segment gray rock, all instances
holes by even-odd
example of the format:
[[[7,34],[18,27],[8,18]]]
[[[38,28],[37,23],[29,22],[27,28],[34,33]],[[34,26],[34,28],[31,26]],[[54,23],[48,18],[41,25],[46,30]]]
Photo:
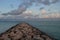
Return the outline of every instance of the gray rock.
[[[56,39],[52,38],[45,33],[30,25],[26,23],[20,23],[22,24],[18,24],[13,27],[9,29],[5,32],[0,34],[0,40],[54,40]]]

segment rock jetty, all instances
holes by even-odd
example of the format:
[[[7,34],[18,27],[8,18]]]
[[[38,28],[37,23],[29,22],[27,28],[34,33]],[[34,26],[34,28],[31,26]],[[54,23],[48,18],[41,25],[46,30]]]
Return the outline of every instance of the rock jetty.
[[[45,33],[30,25],[26,23],[21,23],[19,24],[18,24],[9,29],[5,32],[0,34],[0,40],[56,40],[52,38]]]

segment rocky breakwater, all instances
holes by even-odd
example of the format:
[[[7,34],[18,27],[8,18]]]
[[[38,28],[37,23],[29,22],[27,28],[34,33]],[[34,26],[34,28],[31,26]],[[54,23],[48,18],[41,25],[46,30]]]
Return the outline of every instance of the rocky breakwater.
[[[9,29],[5,32],[0,34],[0,40],[56,40],[52,38],[45,33],[30,25],[26,23],[20,23],[22,24],[18,24]]]

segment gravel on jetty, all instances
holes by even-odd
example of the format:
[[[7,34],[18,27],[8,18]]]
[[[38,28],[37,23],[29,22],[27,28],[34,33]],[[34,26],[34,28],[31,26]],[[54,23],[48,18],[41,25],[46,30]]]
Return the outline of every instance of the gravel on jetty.
[[[32,26],[27,23],[21,23],[19,24],[18,24],[14,26],[6,31],[0,34],[0,40],[56,40],[45,33]]]

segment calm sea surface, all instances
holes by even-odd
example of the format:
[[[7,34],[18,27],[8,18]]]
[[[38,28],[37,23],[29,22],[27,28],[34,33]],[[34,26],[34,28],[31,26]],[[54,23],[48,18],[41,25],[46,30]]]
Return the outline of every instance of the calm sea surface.
[[[28,21],[26,22],[33,26],[37,28],[46,33],[52,37],[57,38],[55,39],[60,40],[60,21]],[[21,21],[12,21],[14,22],[10,21],[8,22],[6,21],[2,22],[1,20],[0,23],[0,33],[1,33],[5,31],[15,25],[19,23],[21,23]]]

